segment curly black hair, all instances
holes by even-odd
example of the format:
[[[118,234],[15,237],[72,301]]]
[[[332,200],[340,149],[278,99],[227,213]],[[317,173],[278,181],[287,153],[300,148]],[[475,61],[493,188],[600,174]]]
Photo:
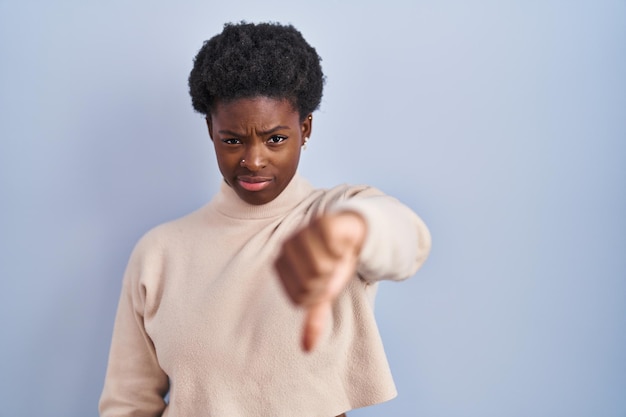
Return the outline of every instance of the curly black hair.
[[[325,78],[320,65],[321,59],[314,48],[309,45],[298,30],[292,26],[275,23],[261,23],[257,24],[242,22],[237,24],[227,23],[221,33],[206,41],[194,59],[194,65],[188,80],[192,104],[195,110],[208,116],[218,101],[224,101],[261,96],[289,100],[302,119],[318,108],[321,100]]]

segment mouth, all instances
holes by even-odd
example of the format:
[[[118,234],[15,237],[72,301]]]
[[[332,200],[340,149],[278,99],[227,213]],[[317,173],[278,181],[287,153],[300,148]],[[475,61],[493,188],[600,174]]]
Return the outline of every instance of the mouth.
[[[269,186],[272,182],[272,178],[268,177],[252,176],[248,176],[245,175],[237,177],[237,182],[239,186],[247,191],[255,192],[263,190]]]

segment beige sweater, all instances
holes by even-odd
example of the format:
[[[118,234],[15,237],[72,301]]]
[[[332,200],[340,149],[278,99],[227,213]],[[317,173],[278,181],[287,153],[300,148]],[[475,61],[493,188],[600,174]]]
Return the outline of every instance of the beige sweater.
[[[329,190],[314,189],[297,175],[282,194],[268,204],[256,206],[245,203],[225,184],[209,204],[185,217],[156,227],[142,238],[133,252],[125,275],[115,323],[105,383],[99,406],[102,417],[156,416],[179,417],[331,417],[352,409],[379,403],[394,398],[396,392],[373,314],[373,302],[378,281],[382,279],[401,280],[413,275],[426,258],[430,248],[430,236],[424,223],[406,206],[370,187],[339,186]],[[368,235],[361,254],[358,273],[337,300],[327,333],[312,353],[302,353],[300,341],[304,313],[289,302],[272,267],[282,241],[295,230],[323,212],[342,209],[355,210],[364,216],[368,224]],[[163,399],[169,391],[169,404]]]

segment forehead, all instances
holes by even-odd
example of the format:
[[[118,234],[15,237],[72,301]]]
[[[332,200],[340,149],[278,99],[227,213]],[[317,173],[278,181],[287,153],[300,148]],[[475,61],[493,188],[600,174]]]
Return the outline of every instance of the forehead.
[[[285,99],[279,99],[262,96],[259,97],[243,98],[225,101],[218,101],[211,112],[211,117],[213,122],[222,123],[233,123],[240,124],[257,123],[270,124],[280,121],[284,123],[290,120],[298,119],[299,115],[289,100]]]

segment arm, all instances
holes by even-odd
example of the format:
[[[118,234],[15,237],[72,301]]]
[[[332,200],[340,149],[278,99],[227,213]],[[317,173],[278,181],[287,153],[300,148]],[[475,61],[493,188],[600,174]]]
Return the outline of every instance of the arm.
[[[409,208],[393,197],[387,196],[374,189],[369,189],[366,196],[362,193],[339,203],[332,207],[331,212],[350,210],[361,215],[366,222],[368,231],[366,239],[361,250],[357,271],[362,278],[370,283],[382,280],[392,280],[397,281],[406,279],[414,275],[427,259],[431,248],[431,235],[425,223]]]
[[[316,219],[285,241],[275,265],[286,292],[293,302],[307,308],[303,337],[303,348],[308,351],[312,349],[323,329],[323,324],[331,311],[333,302],[356,272],[365,280],[371,282],[383,279],[401,280],[413,275],[426,259],[430,249],[430,235],[422,220],[406,206],[374,189],[366,189],[358,195],[334,205],[327,213]]]
[[[138,255],[134,252],[125,275],[115,322],[104,388],[100,399],[99,408],[101,417],[120,417],[124,416],[147,417],[161,416],[166,405],[163,399],[169,388],[168,378],[159,365],[153,344],[144,327],[143,321],[146,295],[145,288],[140,282],[141,267]]]

